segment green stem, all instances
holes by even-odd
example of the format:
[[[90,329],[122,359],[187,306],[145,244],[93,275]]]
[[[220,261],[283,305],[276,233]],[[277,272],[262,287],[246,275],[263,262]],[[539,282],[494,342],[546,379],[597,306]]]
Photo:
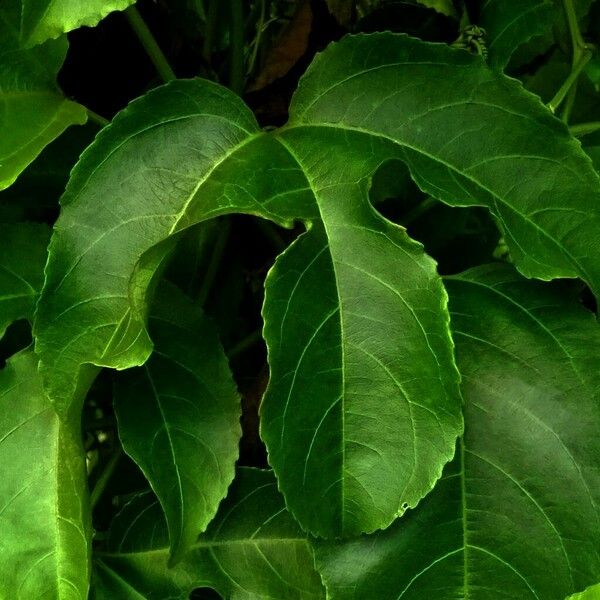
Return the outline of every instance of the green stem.
[[[586,45],[580,30],[575,9],[572,0],[563,0],[563,4],[567,19],[568,28],[570,33],[573,52],[572,62],[573,66],[577,63],[581,55],[586,49]]]
[[[580,30],[574,5],[572,0],[563,0],[563,5],[571,40],[572,52],[572,60],[571,73],[548,105],[549,109],[554,113],[567,96],[567,100],[561,118],[566,124],[569,120],[575,101],[577,90],[577,83],[580,74],[592,55],[587,47]]]
[[[131,26],[163,81],[166,82],[176,79],[176,76],[150,30],[138,11],[136,7],[132,5],[125,10],[125,14]]]
[[[218,236],[211,256],[210,261],[199,292],[197,299],[200,306],[204,306],[207,300],[218,271],[228,240],[230,229],[230,224],[229,220],[225,219],[221,223],[221,230]]]
[[[219,13],[219,4],[220,0],[210,0],[208,10],[206,29],[203,46],[203,57],[206,63],[210,66],[212,56],[212,52],[217,24]]]
[[[586,50],[582,55],[576,65],[572,68],[571,72],[554,97],[547,105],[550,110],[554,113],[561,104],[567,95],[574,87],[582,70],[590,60],[592,56],[591,52]]]
[[[229,0],[230,6],[230,54],[229,77],[229,88],[239,95],[243,94],[244,86],[244,29],[243,6],[241,0]]]
[[[253,332],[241,340],[232,347],[227,351],[227,355],[229,359],[233,359],[257,343],[262,339],[262,332],[260,329]]]
[[[253,73],[254,71],[261,39],[264,30],[265,16],[265,0],[260,0],[260,14],[257,25],[257,31],[252,50],[249,62],[248,73]]]
[[[95,123],[101,127],[108,125],[111,122],[97,113],[88,108],[86,108],[87,113],[89,120]]]
[[[110,479],[116,468],[123,454],[123,450],[120,446],[110,458],[104,469],[98,478],[94,487],[90,495],[90,503],[92,511],[102,496]]]
[[[577,124],[570,127],[570,131],[573,136],[578,137],[582,137],[586,135],[591,134],[599,130],[600,130],[600,121],[595,121],[593,122],[589,122]]]

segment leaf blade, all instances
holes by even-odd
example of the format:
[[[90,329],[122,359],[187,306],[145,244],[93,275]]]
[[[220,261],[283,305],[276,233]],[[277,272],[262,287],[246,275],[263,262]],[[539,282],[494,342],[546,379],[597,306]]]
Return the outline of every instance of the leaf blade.
[[[44,393],[37,369],[37,360],[31,351],[24,351],[10,359],[0,374],[0,399],[2,406],[0,413],[0,462],[3,466],[3,476],[0,485],[0,524],[3,533],[0,545],[3,561],[0,567],[3,592],[14,598],[52,598],[75,600],[87,598],[91,533],[87,501],[84,456],[78,425],[60,420]]]
[[[177,562],[211,521],[233,478],[241,432],[240,423],[241,411],[240,400],[215,329],[193,304],[174,288],[169,287],[162,290],[150,319],[150,330],[156,345],[154,353],[144,367],[127,372],[116,380],[114,403],[119,433],[124,449],[142,469],[158,497],[165,512],[171,539],[171,563]]]
[[[600,561],[598,546],[600,527],[597,429],[600,418],[598,406],[597,342],[600,334],[592,315],[555,289],[521,279],[507,266],[480,267],[447,280],[459,366],[463,375],[465,402],[465,434],[461,454],[449,465],[438,486],[415,511],[383,533],[341,546],[324,546],[316,555],[333,599],[359,598],[365,589],[375,590],[379,597],[421,598],[431,593],[440,598],[538,598],[559,599],[592,583]]]
[[[254,598],[286,598],[304,600],[324,598],[324,593],[306,537],[287,513],[271,473],[254,469],[240,469],[227,500],[221,508],[216,519],[183,561],[172,569],[167,569],[166,531],[160,520],[160,511],[151,512],[159,506],[149,495],[126,508],[113,524],[108,552],[98,554],[96,590],[98,599],[113,597],[116,589],[126,599],[162,597],[187,598],[194,587],[211,587],[225,597],[238,600]],[[148,511],[142,517],[141,526],[127,527],[133,514],[140,514],[140,509]]]

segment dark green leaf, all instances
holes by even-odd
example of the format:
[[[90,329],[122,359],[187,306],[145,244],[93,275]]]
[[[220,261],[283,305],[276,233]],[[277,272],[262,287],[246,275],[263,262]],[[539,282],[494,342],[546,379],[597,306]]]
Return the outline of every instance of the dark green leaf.
[[[462,431],[457,372],[453,362],[446,309],[446,296],[432,260],[424,254],[421,246],[408,238],[404,230],[388,223],[385,227],[371,209],[354,223],[344,223],[341,213],[327,233],[316,225],[279,257],[266,282],[266,298],[263,313],[272,375],[262,406],[261,432],[288,506],[302,525],[317,536],[348,536],[385,527],[409,506],[413,507],[432,489],[445,463],[453,457],[456,438]]]
[[[374,489],[366,489],[352,513],[332,509],[327,525],[303,520],[303,526],[332,536],[386,525],[405,501],[411,507],[431,486],[449,454],[449,438],[460,430],[456,376],[445,319],[445,295],[431,265],[412,242],[373,210],[368,201],[369,181],[380,165],[391,158],[404,160],[423,191],[454,206],[487,205],[500,222],[513,259],[524,274],[546,279],[581,276],[597,293],[600,289],[600,262],[597,249],[600,229],[600,185],[590,161],[563,125],[515,81],[489,70],[479,58],[440,44],[427,44],[398,34],[348,37],[318,57],[303,80],[292,102],[290,123],[275,133],[260,132],[250,111],[232,93],[205,81],[179,81],[154,91],[133,104],[104,129],[73,171],[51,245],[47,276],[35,328],[47,389],[61,411],[67,411],[85,364],[123,369],[144,363],[152,351],[145,325],[151,283],[180,232],[200,221],[229,212],[246,212],[289,226],[294,219],[323,224],[332,267],[321,287],[330,290],[334,273],[340,316],[367,289],[375,305],[356,317],[359,324],[371,310],[380,316],[391,309],[418,333],[404,338],[386,322],[373,331],[362,326],[338,327],[337,343],[362,347],[360,362],[351,370],[374,370],[374,359],[362,351],[377,346],[376,356],[390,372],[364,401],[388,407],[395,401],[407,405],[393,380],[401,370],[413,402],[449,412],[448,422],[417,442],[437,448],[421,454],[422,474],[411,483],[411,472],[399,471],[372,516]],[[390,457],[381,455],[375,469],[373,448],[354,446],[355,463],[377,472]],[[343,415],[338,399],[342,377],[321,407],[320,417]],[[422,359],[438,361],[441,385],[424,391],[423,381],[431,375]],[[415,429],[408,414],[396,426],[411,436]],[[350,395],[362,394],[358,378],[347,388]],[[293,392],[311,402],[310,385]],[[299,412],[290,426],[298,432],[304,425]],[[286,406],[286,391],[269,401]],[[387,357],[407,363],[409,370],[390,364]],[[330,338],[315,351],[332,350]],[[414,486],[405,496],[401,488],[409,483]],[[337,369],[344,366],[338,349]],[[268,440],[275,457],[274,436]]]
[[[50,237],[51,230],[47,225],[28,223],[0,224],[0,339],[4,334],[7,326],[16,320],[23,319],[33,320],[34,307],[43,284],[44,276],[43,272],[46,259],[46,250]]]
[[[371,146],[374,138],[394,145],[399,157],[406,161],[416,182],[427,193],[453,206],[486,205],[498,220],[517,266],[525,276],[545,279],[580,276],[600,294],[600,262],[594,241],[600,231],[600,184],[589,160],[561,122],[550,114],[537,98],[525,92],[518,82],[488,70],[479,57],[438,44],[428,44],[393,34],[348,37],[318,56],[310,67],[292,101],[290,125],[280,134],[295,147],[295,139],[310,131],[312,142],[333,137],[332,131],[359,146]]]
[[[508,266],[481,267],[447,280],[458,363],[462,374],[465,403],[465,437],[454,460],[433,492],[412,512],[384,532],[342,545],[321,545],[317,561],[333,600],[371,597],[379,600],[435,598],[563,600],[566,596],[595,582],[600,568],[600,442],[599,364],[600,330],[593,315],[556,288],[523,280]]]
[[[91,532],[87,507],[86,478],[78,415],[68,422],[60,419],[43,391],[41,380],[37,372],[37,359],[32,352],[27,351],[12,357],[0,374],[0,528],[0,570],[2,598],[11,599],[85,600],[87,596],[89,571],[88,567]]]
[[[195,305],[173,287],[162,288],[150,319],[150,333],[155,344],[155,351],[145,366],[128,371],[118,377],[115,390],[114,404],[119,426],[119,434],[125,450],[142,469],[156,493],[165,512],[170,534],[172,560],[178,560],[213,518],[234,476],[234,467],[238,452],[241,410],[240,401],[215,329]]]
[[[26,166],[40,153],[42,149],[70,125],[84,123],[88,115],[83,107],[65,98],[56,85],[55,78],[67,51],[67,39],[54,40],[32,49],[25,50],[20,47],[21,2],[17,0],[5,0],[0,7],[0,132],[0,190],[9,186]]]
[[[555,16],[554,6],[551,0],[520,0],[516,2],[512,0],[486,0],[480,8],[479,23],[486,31],[486,44],[488,51],[490,64],[501,69],[505,67],[514,51],[522,44],[537,35],[543,34],[550,30]]]
[[[191,591],[197,587],[212,587],[227,600],[317,600],[325,597],[320,579],[314,568],[313,555],[306,537],[286,511],[271,472],[252,469],[241,469],[215,520],[179,564],[172,569],[167,569],[168,543],[166,528],[158,502],[149,493],[135,498],[115,520],[111,529],[108,550],[98,554],[95,564],[95,591],[97,600],[165,600],[187,600]]]
[[[104,128],[76,166],[62,201],[62,210],[51,244],[44,299],[39,306],[36,327],[49,393],[65,409],[70,402],[82,364],[89,363],[122,369],[143,364],[152,350],[145,327],[147,289],[157,269],[170,252],[171,245],[160,243],[200,221],[230,212],[245,212],[270,218],[284,225],[290,225],[294,217],[309,218],[314,215],[313,198],[307,193],[305,177],[277,140],[260,132],[252,114],[233,93],[206,81],[178,81],[153,91],[131,105]]]

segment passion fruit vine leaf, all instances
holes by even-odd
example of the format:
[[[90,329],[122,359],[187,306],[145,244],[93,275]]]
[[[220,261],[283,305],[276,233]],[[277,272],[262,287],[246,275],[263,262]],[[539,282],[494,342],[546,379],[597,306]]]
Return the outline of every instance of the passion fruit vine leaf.
[[[124,449],[142,469],[158,497],[166,516],[171,542],[171,559],[174,563],[181,558],[212,519],[233,478],[241,430],[240,424],[241,406],[225,355],[213,326],[197,307],[173,286],[163,286],[159,291],[150,319],[150,330],[156,348],[146,365],[120,374],[116,381],[114,401],[119,433]]]
[[[91,528],[86,490],[86,473],[78,414],[67,420],[58,415],[44,392],[41,379],[37,371],[37,359],[31,351],[24,351],[11,358],[0,372],[0,462],[2,469],[0,480],[0,550],[0,573],[2,597],[15,599],[40,598],[83,600],[87,599],[89,572],[89,555],[91,543]]]
[[[600,375],[597,368],[600,358],[600,331],[593,315],[558,289],[521,279],[509,266],[480,267],[446,280],[465,400],[465,433],[457,455],[436,487],[420,506],[386,531],[345,544],[325,543],[318,546],[317,561],[332,600],[347,600],[367,597],[408,599],[439,598],[561,600],[595,582],[600,571],[600,427]]]
[[[49,227],[43,224],[25,223],[0,224],[0,239],[2,243],[0,247],[0,339],[4,335],[7,326],[20,319],[27,319],[32,322],[36,302],[43,285],[43,270],[47,257],[46,251],[51,231]]]
[[[136,497],[116,517],[111,527],[107,550],[96,553],[94,590],[96,600],[137,600],[141,598],[187,600],[194,587],[210,587],[217,591],[227,600],[281,599],[298,600],[325,600],[325,593],[320,578],[315,570],[312,550],[306,536],[287,512],[272,472],[255,469],[240,468],[227,498],[206,533],[201,536],[179,564],[171,569],[167,568],[168,544],[167,528],[159,505],[150,492]]]
[[[4,0],[0,8],[0,190],[10,186],[21,172],[32,162],[45,146],[57,137],[70,125],[86,123],[87,115],[84,107],[65,98],[54,80],[65,58],[68,44],[65,38],[49,41],[35,48],[22,49],[20,36],[21,14],[21,2],[17,0]]]
[[[136,0],[87,0],[83,3],[79,0],[6,0],[20,7],[20,41],[23,46],[32,46],[60,36],[65,33],[83,26],[94,26],[111,12],[122,10],[135,3]]]
[[[422,250],[368,206],[369,179],[385,160],[405,160],[418,186],[431,195],[454,206],[487,205],[499,221],[517,267],[528,276],[546,279],[581,276],[596,292],[600,289],[599,231],[600,185],[589,160],[565,127],[515,81],[488,69],[480,59],[458,50],[389,33],[348,37],[316,58],[292,100],[290,123],[276,132],[260,132],[251,112],[229,91],[204,81],[177,81],[148,94],[125,109],[84,154],[71,177],[51,244],[44,290],[38,308],[34,334],[47,389],[60,414],[70,410],[75,392],[84,388],[98,366],[125,369],[145,363],[152,350],[145,324],[151,285],[181,231],[209,218],[232,211],[257,215],[288,226],[296,219],[323,229],[327,244],[321,289],[335,292],[337,301],[326,324],[335,330],[329,337],[304,340],[307,358],[334,351],[335,388],[321,387],[315,401],[312,387],[294,363],[289,374],[272,356],[271,367],[281,381],[288,377],[298,383],[268,397],[263,433],[287,501],[307,529],[320,535],[341,536],[386,526],[404,505],[413,506],[430,488],[451,453],[451,439],[460,432],[458,380],[447,323],[444,291]],[[295,406],[286,423],[292,439],[315,437],[320,420],[333,419],[342,458],[311,482],[304,478],[305,459],[281,439],[284,407],[293,395]],[[432,446],[409,461],[389,479],[371,474],[388,472],[387,464],[412,445],[378,438],[367,447],[357,433],[378,401],[382,413],[405,414],[396,427],[415,436],[414,447]],[[314,502],[329,500],[325,518],[299,514],[300,491],[305,484],[316,494]],[[382,315],[391,310],[417,335],[403,340]],[[379,383],[361,404],[365,382],[355,375],[363,371],[378,374]],[[412,422],[406,397],[428,415]],[[332,294],[315,300],[322,320]],[[447,416],[432,432],[430,410]],[[365,289],[373,299],[373,309],[357,302]],[[316,406],[318,417],[307,423],[305,406]],[[269,316],[273,333],[285,312]],[[284,464],[298,468],[287,480],[281,471]],[[441,381],[432,388],[431,360]],[[359,324],[376,315],[369,329]],[[268,338],[271,349],[281,342]]]

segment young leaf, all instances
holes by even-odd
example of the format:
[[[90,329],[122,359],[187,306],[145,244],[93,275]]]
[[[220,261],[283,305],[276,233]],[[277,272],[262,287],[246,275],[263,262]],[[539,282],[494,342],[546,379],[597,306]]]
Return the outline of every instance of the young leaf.
[[[175,561],[181,558],[212,519],[234,476],[234,467],[238,452],[241,410],[240,401],[215,329],[198,308],[173,286],[161,288],[156,306],[150,317],[150,333],[155,344],[155,351],[144,367],[128,371],[117,377],[114,402],[120,436],[124,449],[142,469],[158,497],[165,513],[171,540],[171,559]]]
[[[79,0],[7,0],[20,6],[20,39],[23,46],[32,46],[60,36],[65,33],[82,26],[94,26],[111,12],[122,10],[135,3],[136,0],[87,0],[83,3]]]
[[[600,443],[599,362],[600,331],[593,315],[555,289],[521,279],[509,266],[481,267],[447,280],[458,362],[463,378],[465,402],[465,434],[456,457],[435,489],[417,508],[384,532],[342,545],[323,544],[318,551],[318,564],[332,599],[385,598],[413,599],[430,598],[494,598],[559,600],[595,582],[600,568]]]
[[[21,15],[21,3],[17,0],[5,0],[0,7],[0,132],[0,191],[12,184],[20,173],[41,151],[44,147],[63,132],[69,125],[86,123],[87,115],[85,109],[80,105],[65,98],[56,85],[55,78],[67,52],[67,39],[50,41],[36,48],[25,50],[20,47],[19,31]]]
[[[506,66],[513,52],[521,45],[537,35],[543,34],[549,31],[555,18],[555,9],[552,0],[522,0],[515,2],[504,0],[486,0],[481,7],[478,22],[486,30],[486,42],[490,64],[501,69]]]
[[[46,259],[46,250],[50,237],[50,229],[47,225],[28,223],[0,224],[0,339],[4,334],[7,326],[19,319],[33,320],[33,314],[36,301],[43,284],[43,272]]]
[[[45,598],[64,600],[86,600],[88,587],[88,555],[91,536],[86,493],[86,477],[78,416],[70,422],[59,418],[44,392],[37,370],[37,359],[32,352],[26,351],[12,357],[0,374],[0,532],[0,573],[2,597],[14,599]]]
[[[456,438],[462,431],[461,403],[458,388],[458,375],[453,361],[446,308],[446,296],[434,263],[400,227],[384,223],[370,209],[353,227],[340,219],[328,232],[316,224],[280,256],[267,278],[263,314],[271,368],[270,383],[261,407],[261,433],[269,451],[269,456],[288,506],[305,529],[322,536],[349,536],[385,527],[408,506],[413,507],[432,489],[445,463],[453,457]]]
[[[275,480],[270,472],[244,468],[239,471],[228,496],[211,525],[177,566],[167,569],[168,544],[166,527],[158,502],[149,494],[136,497],[115,520],[111,528],[107,551],[96,554],[94,588],[97,600],[161,599],[186,600],[195,587],[211,587],[228,600],[272,599],[307,600],[325,599],[325,595],[319,576],[315,571],[312,551],[306,537],[285,509],[283,499],[278,492]]]

